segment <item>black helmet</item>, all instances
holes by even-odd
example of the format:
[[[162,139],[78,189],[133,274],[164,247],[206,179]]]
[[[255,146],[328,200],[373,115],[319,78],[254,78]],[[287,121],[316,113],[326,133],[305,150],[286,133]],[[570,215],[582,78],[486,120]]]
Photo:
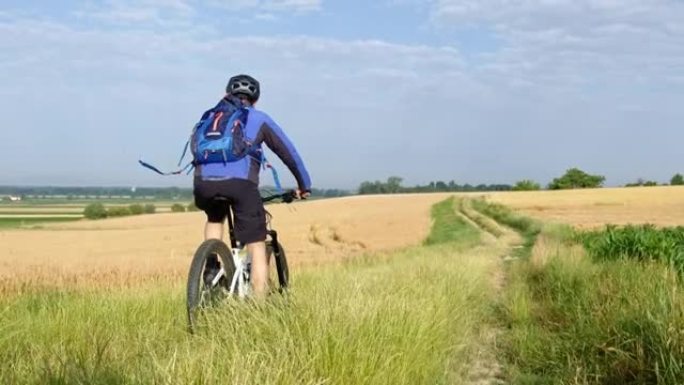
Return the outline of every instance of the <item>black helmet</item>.
[[[259,98],[260,94],[260,86],[258,81],[252,77],[244,74],[240,74],[235,76],[230,79],[228,83],[226,88],[226,92],[231,95],[243,95],[247,97],[252,103],[256,102]]]

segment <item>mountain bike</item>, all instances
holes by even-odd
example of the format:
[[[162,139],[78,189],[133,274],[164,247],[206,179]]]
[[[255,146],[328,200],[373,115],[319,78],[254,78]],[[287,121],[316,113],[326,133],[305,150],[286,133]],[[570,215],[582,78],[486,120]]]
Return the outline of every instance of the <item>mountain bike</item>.
[[[187,285],[187,310],[190,332],[194,332],[198,325],[198,318],[204,310],[218,305],[232,298],[248,298],[251,293],[250,273],[251,267],[251,259],[244,247],[235,239],[233,213],[228,199],[219,197],[215,199],[229,205],[227,220],[230,243],[230,248],[222,240],[210,239],[203,242],[196,251],[190,266]],[[269,267],[269,287],[272,293],[286,294],[289,283],[289,272],[284,248],[279,241],[277,232],[271,226],[272,215],[266,210],[267,230],[266,250]],[[264,203],[278,200],[290,204],[295,198],[295,192],[284,193],[261,198]]]

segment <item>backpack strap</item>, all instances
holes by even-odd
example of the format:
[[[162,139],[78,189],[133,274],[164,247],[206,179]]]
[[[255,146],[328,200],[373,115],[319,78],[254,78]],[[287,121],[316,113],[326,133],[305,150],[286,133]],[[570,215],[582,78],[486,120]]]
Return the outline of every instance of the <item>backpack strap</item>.
[[[160,170],[156,167],[152,165],[141,160],[138,160],[139,164],[144,167],[149,169],[161,175],[179,175],[183,173],[183,172],[187,172],[186,174],[190,173],[194,167],[194,163],[192,162],[189,163],[185,166],[178,170],[170,172],[164,172]]]
[[[272,165],[266,158],[263,150],[261,150],[261,161],[264,170],[269,169],[271,170],[275,185],[276,185],[277,192],[282,194],[283,192],[282,188],[277,171],[276,170]]]

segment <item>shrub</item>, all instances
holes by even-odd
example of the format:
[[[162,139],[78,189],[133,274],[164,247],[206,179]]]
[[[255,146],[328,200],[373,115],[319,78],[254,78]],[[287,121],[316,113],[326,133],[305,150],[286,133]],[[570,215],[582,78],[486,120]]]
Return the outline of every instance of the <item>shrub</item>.
[[[188,212],[192,212],[199,211],[199,210],[196,206],[194,202],[192,202],[187,205],[187,210]]]
[[[594,188],[601,187],[605,180],[605,177],[600,175],[591,175],[577,168],[573,168],[566,171],[566,173],[562,176],[553,180],[548,186],[550,190],[585,188]]]
[[[185,206],[182,205],[178,203],[176,203],[171,206],[171,211],[174,212],[184,212],[186,211]]]
[[[684,185],[684,177],[682,174],[676,173],[672,178],[670,182],[671,185]]]
[[[156,212],[156,208],[154,204],[145,204],[144,207],[144,213],[148,214],[152,214]]]
[[[131,215],[139,215],[144,213],[144,207],[140,204],[130,204],[128,208],[130,212]]]
[[[83,214],[85,218],[93,220],[107,218],[107,211],[102,203],[91,203],[85,207]]]
[[[522,180],[517,182],[513,188],[512,187],[513,191],[529,191],[540,190],[541,187],[540,184],[535,182],[531,180]]]
[[[124,206],[114,206],[116,207],[111,207],[107,209],[107,216],[110,217],[119,217],[131,215],[131,212],[129,208]]]

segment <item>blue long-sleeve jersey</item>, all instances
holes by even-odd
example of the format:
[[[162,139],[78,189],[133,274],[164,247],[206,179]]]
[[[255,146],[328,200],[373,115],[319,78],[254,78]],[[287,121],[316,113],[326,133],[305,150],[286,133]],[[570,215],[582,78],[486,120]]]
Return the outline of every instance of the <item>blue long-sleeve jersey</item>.
[[[237,178],[251,181],[258,185],[262,159],[261,154],[263,143],[280,158],[294,176],[300,190],[311,190],[311,181],[308,172],[301,158],[293,144],[278,125],[265,113],[252,107],[248,107],[249,112],[244,130],[245,139],[254,145],[255,151],[248,156],[233,162],[204,164],[197,167],[195,175],[205,180],[220,180]]]

